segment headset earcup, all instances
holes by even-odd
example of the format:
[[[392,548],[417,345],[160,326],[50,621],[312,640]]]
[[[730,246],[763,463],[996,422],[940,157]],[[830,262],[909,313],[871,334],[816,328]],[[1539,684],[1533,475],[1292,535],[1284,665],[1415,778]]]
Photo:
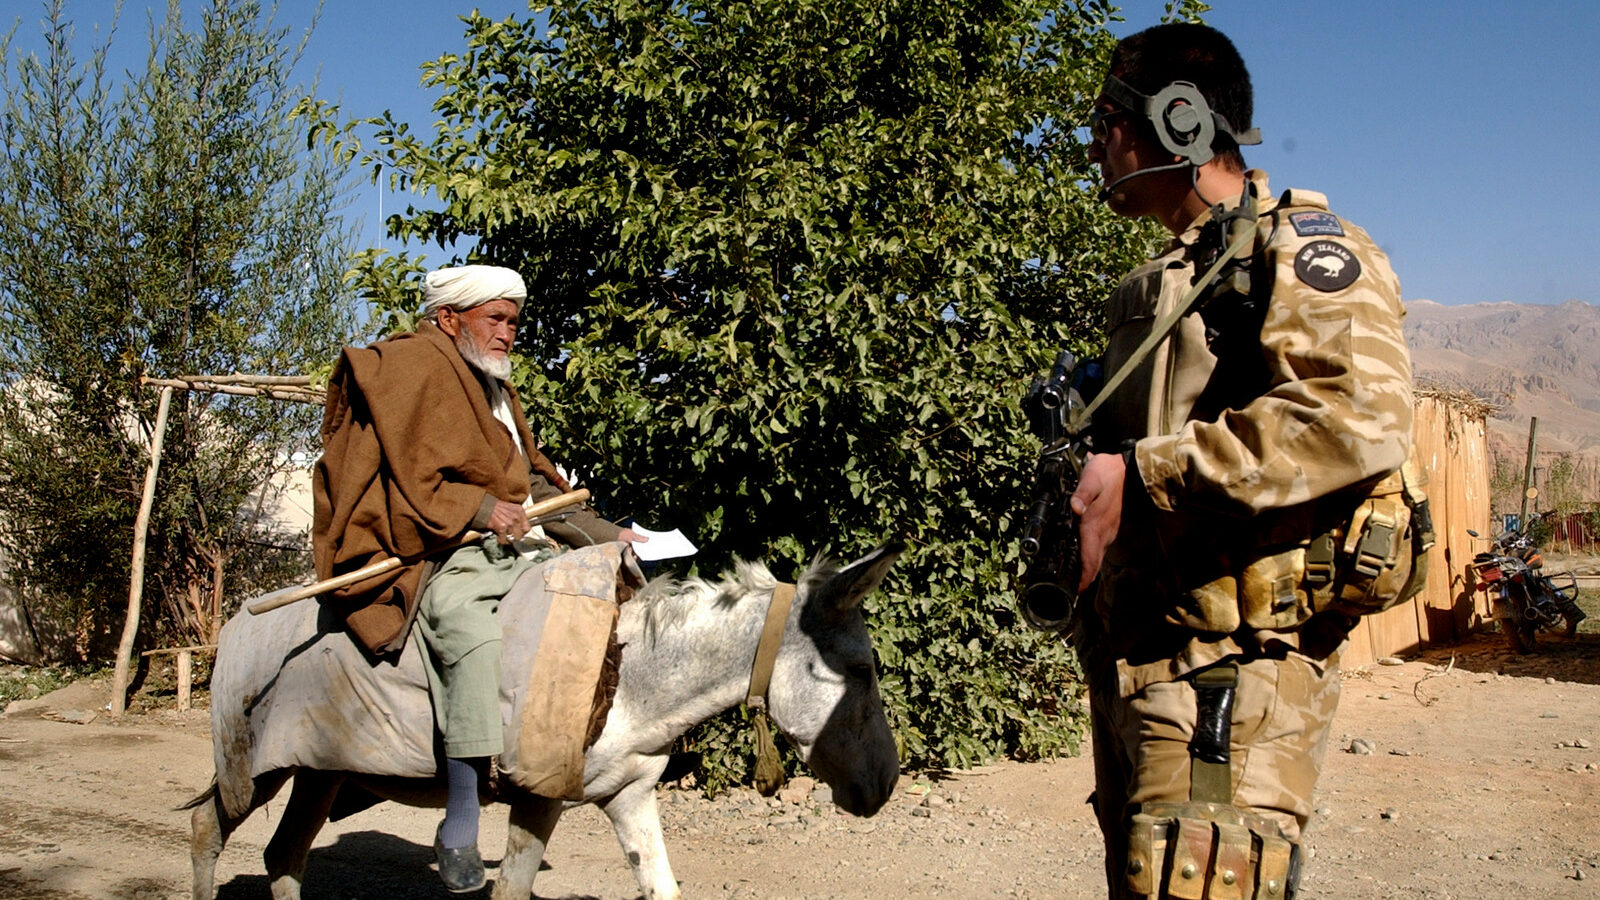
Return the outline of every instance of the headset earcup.
[[[1170,84],[1149,99],[1148,113],[1164,149],[1198,167],[1213,159],[1212,145],[1216,128],[1211,110],[1200,92],[1193,84],[1181,81]]]

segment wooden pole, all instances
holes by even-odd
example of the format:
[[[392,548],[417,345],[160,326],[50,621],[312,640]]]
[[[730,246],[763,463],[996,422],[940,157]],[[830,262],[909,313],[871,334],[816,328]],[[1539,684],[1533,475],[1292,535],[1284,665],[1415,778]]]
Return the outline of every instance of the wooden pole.
[[[1518,524],[1519,529],[1526,530],[1527,526],[1526,522],[1535,465],[1535,456],[1536,438],[1538,427],[1538,417],[1534,416],[1530,420],[1530,427],[1526,454],[1524,487],[1519,515]],[[1499,530],[1498,525],[1494,531]]]
[[[201,644],[183,647],[149,650],[143,652],[141,656],[150,657],[172,654],[175,658],[175,663],[177,686],[177,707],[179,711],[186,711],[192,708],[193,654],[199,652],[210,652],[216,649],[216,644]]]
[[[178,386],[191,383],[200,382],[223,384],[272,385],[309,386],[312,382],[312,375],[278,376],[256,375],[233,373],[222,375],[185,375],[170,379],[161,379],[148,376],[141,376],[141,383],[154,385],[171,384]]]
[[[159,399],[157,418],[152,436],[151,457],[144,483],[140,507],[136,518],[133,548],[129,599],[124,628],[117,654],[110,703],[111,714],[115,719],[126,711],[126,693],[129,681],[129,664],[139,625],[143,583],[146,541],[172,394],[172,387],[163,387]]]
[[[325,392],[296,384],[264,384],[259,386],[237,381],[222,382],[206,379],[167,379],[145,378],[144,383],[154,386],[179,388],[187,390],[243,396],[261,396],[310,404],[320,404],[326,401]]]
[[[204,639],[210,643],[217,643],[221,625],[221,611],[223,600],[225,555],[219,546],[214,562],[212,588],[210,602],[209,616],[205,624]]]
[[[179,712],[188,711],[191,707],[192,675],[192,652],[186,649],[177,652],[177,708]]]

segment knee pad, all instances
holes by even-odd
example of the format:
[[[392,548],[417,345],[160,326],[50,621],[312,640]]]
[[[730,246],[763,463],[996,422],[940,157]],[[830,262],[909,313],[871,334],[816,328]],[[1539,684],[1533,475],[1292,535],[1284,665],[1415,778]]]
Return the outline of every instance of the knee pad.
[[[1286,839],[1275,822],[1230,806],[1192,801],[1184,803],[1146,803],[1132,819],[1126,875],[1126,888],[1135,897],[1187,900],[1293,900],[1299,876],[1299,847]]]

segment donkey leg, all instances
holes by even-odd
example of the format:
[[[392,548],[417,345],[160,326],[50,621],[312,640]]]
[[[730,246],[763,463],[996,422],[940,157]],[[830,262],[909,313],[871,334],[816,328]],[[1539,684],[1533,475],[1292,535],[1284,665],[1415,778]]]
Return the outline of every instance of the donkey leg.
[[[191,814],[192,900],[212,900],[214,893],[215,864],[229,836],[242,819],[232,820],[223,812],[221,799],[214,784]]]
[[[655,789],[657,781],[655,776],[634,781],[600,804],[601,808],[610,819],[622,849],[635,875],[645,900],[679,900],[681,894],[667,857],[656,801]]]
[[[256,780],[252,805],[237,817],[228,816],[216,783],[192,803],[191,832],[192,900],[212,900],[214,892],[215,866],[222,850],[231,835],[255,809],[275,796],[287,779],[288,772],[265,774]]]
[[[533,883],[542,862],[549,838],[563,810],[563,802],[531,794],[520,792],[508,798],[510,808],[507,847],[496,878],[491,900],[527,900],[532,892]]]
[[[192,900],[212,900],[214,891],[215,864],[228,838],[237,822],[229,822],[221,807],[221,800],[214,784],[194,808],[191,819]]]
[[[344,774],[300,768],[295,772],[292,790],[278,826],[263,854],[273,900],[299,900],[307,855],[317,834],[326,822]]]

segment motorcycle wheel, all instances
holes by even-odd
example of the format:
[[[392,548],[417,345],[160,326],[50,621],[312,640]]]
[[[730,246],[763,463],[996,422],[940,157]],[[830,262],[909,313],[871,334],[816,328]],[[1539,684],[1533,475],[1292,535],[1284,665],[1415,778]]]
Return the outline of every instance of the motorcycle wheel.
[[[1525,616],[1517,604],[1517,599],[1503,594],[1496,602],[1496,613],[1497,623],[1506,639],[1508,648],[1516,654],[1524,655],[1536,652],[1537,626]]]
[[[1525,620],[1513,618],[1500,620],[1500,626],[1507,639],[1508,646],[1515,654],[1526,655],[1537,651],[1537,626]]]

